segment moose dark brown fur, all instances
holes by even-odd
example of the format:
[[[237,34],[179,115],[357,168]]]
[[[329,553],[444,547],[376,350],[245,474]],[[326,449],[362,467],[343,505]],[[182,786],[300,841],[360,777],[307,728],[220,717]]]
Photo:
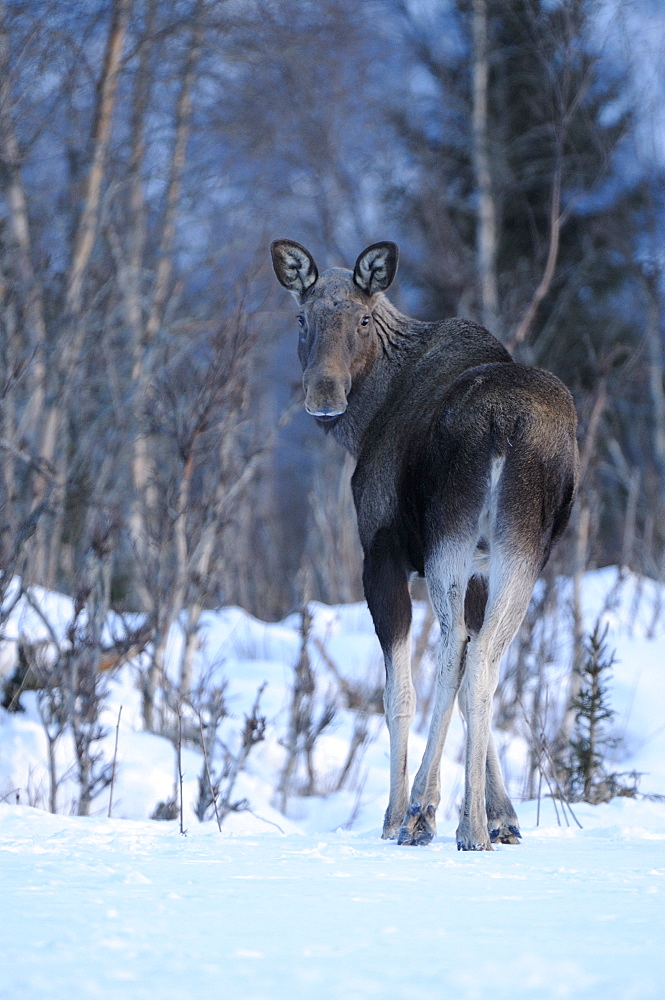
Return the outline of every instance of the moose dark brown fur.
[[[300,348],[306,410],[357,459],[352,486],[364,556],[364,589],[384,656],[386,669],[385,708],[391,747],[390,795],[382,835],[404,844],[427,844],[436,833],[435,814],[440,798],[439,763],[456,695],[466,722],[465,794],[457,832],[459,850],[490,850],[492,842],[517,843],[520,835],[516,814],[505,788],[491,729],[492,700],[498,681],[500,661],[523,619],[537,578],[568,520],[577,485],[576,413],[569,392],[553,374],[519,364],[485,328],[459,318],[426,323],[403,316],[383,295],[396,274],[398,253],[395,243],[376,243],[360,254],[353,271],[334,267],[320,274],[310,253],[294,241],[277,240],[270,246],[277,279],[299,300]],[[424,575],[442,629],[434,707],[424,757],[408,794],[407,740],[416,704],[410,669],[412,613],[408,579],[414,572]]]

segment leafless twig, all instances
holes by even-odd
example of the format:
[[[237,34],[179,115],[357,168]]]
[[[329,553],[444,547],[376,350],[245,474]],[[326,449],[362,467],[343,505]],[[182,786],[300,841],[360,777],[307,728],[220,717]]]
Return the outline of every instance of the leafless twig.
[[[185,837],[188,832],[184,829],[183,818],[183,784],[182,761],[182,717],[181,706],[178,707],[178,734],[177,761],[179,785],[179,804],[180,834]]]
[[[108,813],[108,818],[111,818],[113,799],[114,784],[115,778],[119,733],[119,729],[122,710],[122,704],[119,709],[116,727],[114,752],[112,764],[112,768],[110,786],[110,791]]]
[[[582,825],[576,816],[561,786],[556,773],[556,768],[550,753],[544,733],[538,736],[521,700],[517,698],[530,731],[535,748],[538,754],[538,767],[547,784],[556,810],[555,796],[550,777],[542,765],[542,760],[544,756],[550,766],[550,771],[557,795],[561,803],[563,815],[567,825],[569,825],[565,809],[567,808],[578,827],[582,829]]]
[[[205,739],[204,737],[202,720],[200,712],[198,716],[201,741],[201,745],[203,752],[206,773],[218,828],[221,834],[221,822],[217,805],[217,792],[213,785],[210,769]]]

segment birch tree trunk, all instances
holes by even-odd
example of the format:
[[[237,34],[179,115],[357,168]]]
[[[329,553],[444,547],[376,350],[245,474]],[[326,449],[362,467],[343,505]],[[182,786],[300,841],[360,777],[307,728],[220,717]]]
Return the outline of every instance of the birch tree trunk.
[[[3,396],[0,400],[0,450],[2,470],[2,489],[0,496],[4,495],[4,503],[0,507],[3,514],[2,533],[0,540],[0,607],[9,580],[5,578],[6,568],[11,560],[10,553],[16,533],[17,524],[15,507],[16,487],[16,460],[14,451],[16,434],[16,405],[13,385],[7,383]],[[4,345],[5,350],[0,358],[0,363],[6,373],[12,372],[16,361],[17,347],[16,321],[15,310],[11,303],[7,301],[5,285],[0,274],[0,306],[5,329]]]
[[[53,367],[53,375],[46,401],[39,451],[43,460],[57,468],[61,479],[65,480],[66,464],[65,417],[76,383],[74,376],[85,343],[86,329],[83,306],[84,300],[84,280],[93,250],[98,228],[102,189],[116,100],[117,85],[128,20],[133,0],[114,0],[111,19],[93,121],[90,164],[84,188],[83,205],[75,231],[64,296],[62,325],[58,333],[58,349]],[[38,528],[33,570],[36,579],[48,586],[54,580],[54,554],[58,551],[64,495],[54,498],[56,516],[51,528],[50,546],[43,522]],[[35,489],[36,502],[40,501],[46,489],[46,481],[41,477]]]
[[[489,60],[487,0],[473,0],[473,160],[476,184],[478,192],[478,208],[476,229],[477,266],[481,296],[482,320],[485,326],[497,335],[501,336],[498,286],[497,277],[497,210],[490,163],[489,132]]]
[[[21,157],[12,115],[11,78],[9,67],[9,45],[5,27],[4,3],[0,0],[0,159],[5,171],[7,203],[9,210],[9,228],[13,245],[21,303],[28,335],[27,347],[32,356],[27,374],[28,382],[28,400],[21,422],[21,437],[34,444],[35,431],[41,420],[45,402],[46,342],[46,328],[41,290],[33,269],[30,230],[27,202],[20,171]]]
[[[656,274],[648,273],[645,277],[646,288],[648,299],[648,318],[645,328],[645,335],[647,344],[649,389],[651,402],[653,425],[653,448],[657,467],[661,482],[661,488],[665,487],[665,399],[664,376],[665,369],[663,358],[662,335],[659,312],[658,282]]]
[[[156,8],[156,0],[147,0],[144,35],[140,48],[132,98],[130,139],[130,155],[127,180],[128,194],[126,210],[120,230],[116,231],[110,219],[107,226],[107,235],[115,260],[124,318],[129,331],[132,357],[131,382],[132,414],[132,478],[135,488],[129,510],[129,530],[136,556],[132,563],[134,569],[132,583],[142,609],[149,613],[154,613],[154,595],[146,577],[149,564],[144,512],[146,507],[153,507],[155,500],[151,481],[147,441],[141,430],[146,391],[150,374],[146,354],[144,311],[144,276],[147,270],[145,255],[147,239],[147,213],[142,174],[146,153],[145,127],[153,88],[153,67]]]
[[[158,246],[156,271],[151,292],[147,317],[143,318],[140,303],[140,277],[144,269],[145,227],[143,216],[143,197],[140,179],[140,165],[143,159],[142,110],[147,103],[150,87],[147,62],[140,66],[141,77],[137,82],[131,189],[132,212],[137,226],[129,257],[130,267],[135,279],[131,321],[134,332],[133,392],[136,432],[132,446],[132,472],[134,491],[130,517],[130,530],[136,556],[135,588],[144,608],[155,614],[154,597],[150,586],[140,572],[149,564],[149,533],[147,522],[157,503],[155,487],[155,461],[151,439],[142,426],[145,401],[151,378],[150,350],[158,335],[172,289],[174,261],[173,256],[177,214],[179,209],[187,146],[191,131],[192,92],[195,84],[203,30],[203,0],[197,1],[175,114],[175,138],[172,150],[164,213]],[[156,7],[153,0],[148,11],[148,38]],[[154,702],[155,690],[146,692],[149,703]]]
[[[146,326],[146,339],[149,344],[154,339],[160,327],[171,290],[171,281],[173,269],[173,247],[176,229],[175,225],[180,199],[187,146],[191,129],[191,115],[192,93],[196,76],[203,32],[202,16],[204,0],[197,0],[193,18],[193,25],[176,112],[176,130],[166,197],[165,211],[157,257],[157,268],[153,288],[151,306]]]

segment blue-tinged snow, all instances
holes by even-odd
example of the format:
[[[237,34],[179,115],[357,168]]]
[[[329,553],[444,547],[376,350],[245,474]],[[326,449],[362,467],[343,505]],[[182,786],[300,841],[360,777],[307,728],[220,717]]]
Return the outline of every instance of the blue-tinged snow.
[[[223,735],[232,745],[260,685],[267,681],[261,704],[267,719],[266,740],[253,751],[233,797],[248,799],[252,811],[228,815],[220,833],[214,821],[199,824],[193,811],[202,756],[189,746],[183,752],[186,837],[176,823],[147,821],[155,806],[173,795],[175,754],[169,741],[143,731],[137,679],[140,663],[128,664],[109,678],[105,756],[112,756],[118,710],[122,706],[112,820],[107,818],[108,790],[95,800],[90,819],[47,813],[46,743],[34,693],[23,693],[24,714],[0,713],[0,889],[4,944],[0,967],[0,1000],[68,1000],[72,997],[182,1000],[202,996],[268,1000],[443,997],[463,1000],[576,999],[637,1000],[663,997],[662,941],[665,930],[665,801],[617,799],[603,806],[574,805],[581,827],[555,813],[552,801],[520,802],[525,760],[524,739],[497,733],[524,837],[522,844],[479,854],[458,853],[454,837],[462,780],[462,722],[455,716],[444,755],[437,839],[427,848],[400,848],[379,838],[388,785],[388,742],[382,717],[369,715],[370,741],[348,787],[332,792],[346,757],[354,720],[340,697],[340,677],[372,687],[381,684],[381,658],[365,605],[333,608],[314,605],[310,649],[320,700],[337,699],[339,712],[318,743],[315,759],[320,795],[290,798],[285,817],[274,794],[283,762],[291,683],[300,643],[298,616],[268,625],[235,608],[205,614],[195,682],[226,683],[229,711]],[[616,769],[642,771],[641,790],[665,794],[665,593],[655,583],[607,570],[587,575],[582,592],[586,626],[608,624],[608,646],[617,651],[609,697],[626,750]],[[19,635],[48,639],[33,608],[20,603],[7,624],[0,659],[6,673]],[[570,652],[565,628],[548,676],[551,698],[564,698]],[[72,613],[68,599],[38,591],[34,596],[61,637]],[[76,790],[72,776],[64,778],[57,799],[62,813],[70,813]],[[176,680],[182,637],[175,629],[169,642],[169,673]],[[409,769],[416,769],[425,742],[415,719]],[[63,738],[57,763],[62,776],[72,764],[72,746]],[[565,610],[569,598],[564,584],[560,604]],[[416,635],[424,611],[417,608]]]
[[[213,824],[191,826],[185,839],[172,824],[53,816],[23,807],[0,806],[0,875],[4,919],[0,998],[140,1000],[243,996],[243,1000],[313,998],[317,1000],[420,999],[425,996],[465,1000],[662,998],[662,948],[665,895],[665,806],[624,800],[603,807],[577,807],[584,830],[557,827],[549,810],[546,824],[536,828],[533,804],[518,808],[525,836],[519,848],[500,847],[491,853],[457,853],[450,823],[428,849],[399,848],[378,838],[379,830],[281,835],[272,829],[219,833]]]

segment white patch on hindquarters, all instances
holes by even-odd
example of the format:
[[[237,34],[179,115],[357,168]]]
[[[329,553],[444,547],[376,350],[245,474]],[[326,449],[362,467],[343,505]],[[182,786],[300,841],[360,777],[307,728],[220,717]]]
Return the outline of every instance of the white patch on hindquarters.
[[[486,574],[489,569],[489,562],[491,550],[491,540],[494,526],[496,522],[496,513],[498,494],[498,487],[505,463],[505,456],[493,458],[490,467],[490,475],[489,488],[486,494],[485,501],[478,520],[478,537],[473,557],[473,573]]]

